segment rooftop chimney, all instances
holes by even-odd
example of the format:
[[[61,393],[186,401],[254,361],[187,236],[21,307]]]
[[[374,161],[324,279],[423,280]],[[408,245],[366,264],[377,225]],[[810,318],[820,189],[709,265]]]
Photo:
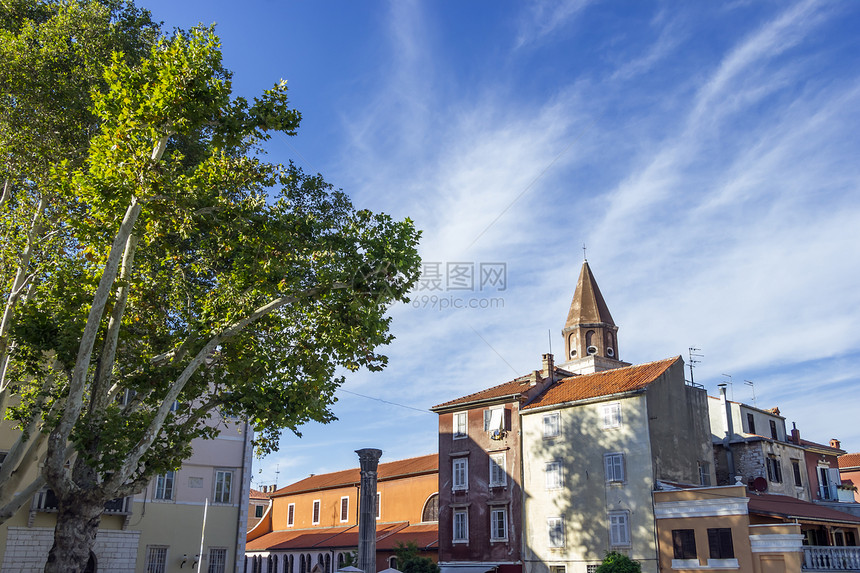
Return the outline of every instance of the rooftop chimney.
[[[800,433],[798,429],[796,427],[796,423],[792,422],[791,438],[791,442],[797,445],[800,445]]]
[[[837,439],[834,438],[830,440],[830,446],[833,448],[837,449],[841,449],[841,442]]]
[[[551,378],[550,382],[553,382],[552,378],[554,373],[554,358],[552,353],[542,354],[542,376],[545,378]]]
[[[719,384],[720,399],[721,403],[724,407],[724,420],[726,431],[723,441],[726,452],[727,463],[730,481],[736,478],[733,454],[730,442],[734,432],[732,420],[731,405],[727,399],[726,394],[726,384]]]

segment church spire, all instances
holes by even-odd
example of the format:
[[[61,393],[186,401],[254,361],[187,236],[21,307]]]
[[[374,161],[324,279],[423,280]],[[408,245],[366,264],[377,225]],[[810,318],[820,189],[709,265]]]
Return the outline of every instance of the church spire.
[[[563,332],[567,361],[574,361],[593,356],[618,361],[617,329],[586,259],[583,264]]]

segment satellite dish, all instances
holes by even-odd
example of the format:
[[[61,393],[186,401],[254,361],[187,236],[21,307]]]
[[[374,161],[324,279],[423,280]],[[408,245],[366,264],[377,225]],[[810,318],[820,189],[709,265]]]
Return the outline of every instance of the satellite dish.
[[[768,487],[768,483],[766,479],[762,477],[758,477],[753,480],[752,484],[752,488],[754,491],[761,492],[767,491]]]

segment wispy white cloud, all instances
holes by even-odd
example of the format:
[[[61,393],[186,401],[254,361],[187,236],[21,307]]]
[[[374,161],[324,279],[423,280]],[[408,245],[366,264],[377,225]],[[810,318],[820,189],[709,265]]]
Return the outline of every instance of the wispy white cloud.
[[[784,392],[786,386],[811,392],[822,379],[843,385],[857,379],[848,356],[860,345],[860,230],[860,173],[855,135],[860,127],[860,81],[854,67],[832,74],[821,72],[824,53],[819,34],[839,16],[834,5],[800,1],[737,31],[726,29],[716,56],[694,49],[701,26],[695,10],[653,17],[638,57],[606,57],[607,67],[562,75],[540,96],[524,96],[517,87],[529,77],[469,87],[468,94],[442,101],[427,84],[447,75],[451,63],[431,55],[439,52],[425,26],[439,25],[415,3],[391,5],[391,55],[380,74],[380,87],[343,120],[350,137],[338,150],[338,178],[363,204],[413,217],[425,233],[420,250],[428,262],[505,261],[509,283],[501,308],[446,310],[420,304],[394,308],[396,341],[390,348],[391,363],[384,373],[350,376],[347,389],[421,408],[503,382],[538,367],[540,354],[561,344],[560,332],[581,262],[581,243],[588,242],[589,259],[620,329],[620,357],[639,363],[681,353],[694,344],[706,355],[697,372],[697,381],[713,385],[724,371],[741,380],[755,376],[757,396],[799,423],[805,436],[822,441],[838,434],[849,448],[860,449],[860,432],[847,424],[814,422],[814,411],[801,394]],[[316,435],[332,449],[347,449],[347,458],[333,458],[322,465],[351,466],[351,448],[380,444],[393,458],[430,452],[435,446],[435,419],[409,410],[345,396],[335,410],[350,432],[329,428]],[[559,5],[535,3],[513,42],[522,47],[564,32],[571,21],[589,16],[584,1]],[[698,72],[676,81],[679,61]],[[455,297],[487,297],[486,292],[454,293]],[[837,399],[839,389],[828,389],[827,399]]]
[[[559,1],[547,0],[532,0],[526,11],[526,16],[515,42],[515,50],[537,42],[557,31],[583,11],[594,0],[563,0]]]

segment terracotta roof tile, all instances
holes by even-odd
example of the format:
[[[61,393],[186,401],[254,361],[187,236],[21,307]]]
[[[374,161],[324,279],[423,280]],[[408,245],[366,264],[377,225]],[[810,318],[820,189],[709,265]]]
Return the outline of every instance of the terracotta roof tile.
[[[828,444],[823,444],[807,440],[800,438],[800,445],[803,446],[813,447],[819,449],[830,450],[833,454],[838,456],[843,450],[835,448]]]
[[[432,407],[431,410],[462,404],[467,404],[472,402],[504,397],[507,396],[518,395],[530,388],[529,377],[523,376],[505,383],[440,404]]]
[[[438,523],[421,524],[411,525],[388,536],[378,541],[376,545],[377,550],[395,550],[400,542],[404,544],[411,541],[415,543],[419,549],[438,549]]]
[[[263,492],[252,488],[250,490],[250,499],[269,500],[269,494]]]
[[[257,551],[316,548],[345,548],[358,546],[358,526],[348,526],[346,527],[316,528],[312,529],[277,531],[266,534],[246,543],[246,551]],[[409,524],[406,522],[377,524],[377,541],[381,540],[405,528]]]
[[[664,360],[588,374],[566,378],[551,386],[534,400],[521,409],[524,410],[582,400],[637,390],[644,388],[654,381],[667,371],[672,365],[681,360],[680,355]]]
[[[532,387],[532,375],[528,374],[517,378],[499,385],[495,386],[431,407],[433,411],[447,408],[458,405],[464,405],[477,402],[512,396],[518,396],[522,395]],[[558,367],[554,367],[555,377],[557,378],[570,376],[571,372],[565,370]]]
[[[840,455],[838,458],[838,468],[851,468],[860,466],[860,453],[847,453],[849,454]]]
[[[301,492],[327,489],[360,483],[360,468],[353,468],[346,470],[311,476],[280,489],[270,495],[273,497]],[[438,472],[438,453],[379,464],[377,481],[383,481],[405,475]]]
[[[860,517],[813,503],[782,495],[768,494],[750,494],[749,512],[766,515],[776,515],[787,518],[797,518],[811,520],[831,521],[849,523],[860,523]]]

